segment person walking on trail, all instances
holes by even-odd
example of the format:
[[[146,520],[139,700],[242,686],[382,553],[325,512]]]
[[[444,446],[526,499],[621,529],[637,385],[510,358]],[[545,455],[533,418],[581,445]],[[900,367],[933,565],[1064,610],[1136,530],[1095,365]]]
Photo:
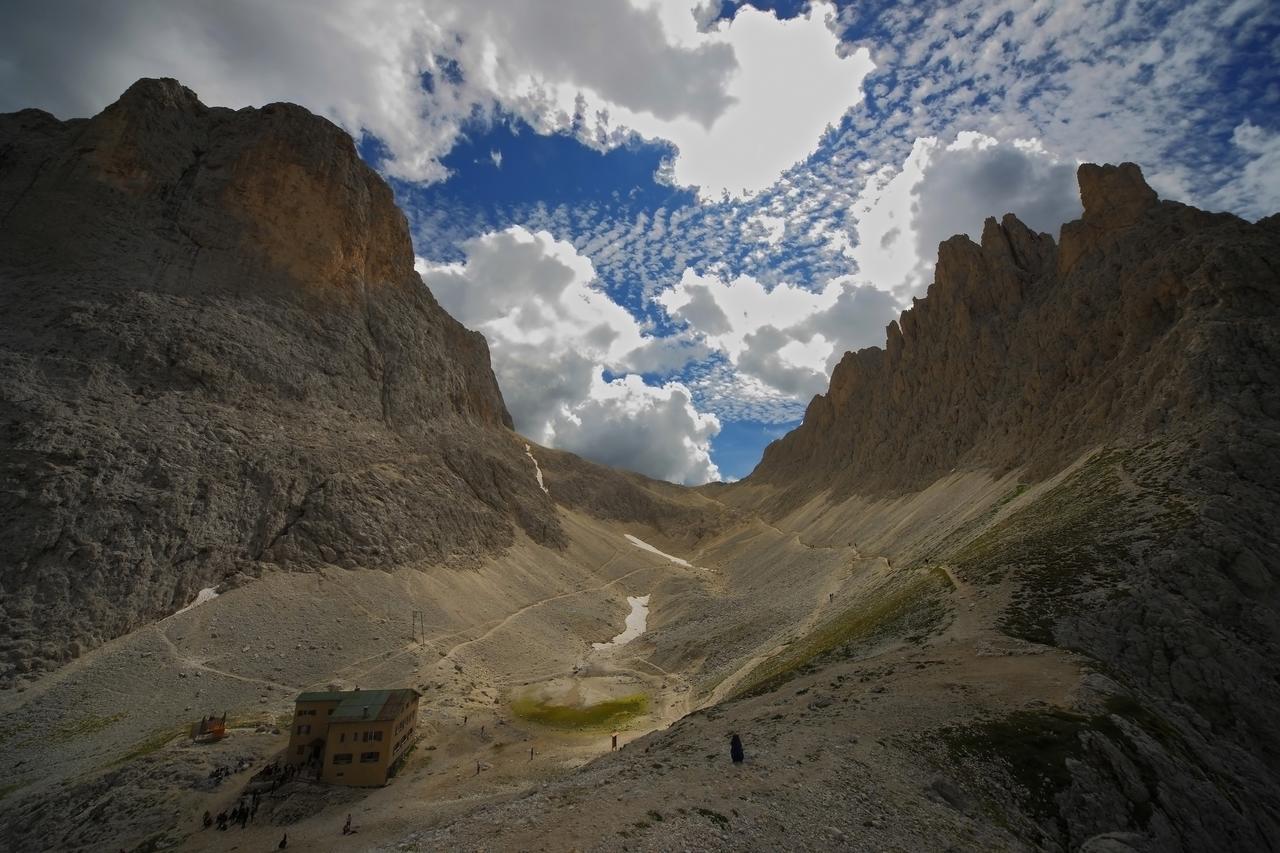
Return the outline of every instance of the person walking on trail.
[[[348,835],[353,834],[352,825],[352,815],[349,813],[346,818],[342,831],[343,835]]]
[[[287,848],[288,844],[287,837],[287,831],[278,844],[276,848],[282,850]]]
[[[529,761],[532,761],[534,757],[534,748],[532,747],[530,748],[529,757]]]
[[[611,739],[611,751],[616,751],[618,748],[618,738],[619,734],[616,730],[612,732]]]
[[[203,829],[207,830],[213,823],[213,819],[210,812],[207,809],[204,813],[202,820]]]
[[[732,733],[730,748],[732,762],[736,764],[740,764],[744,761],[745,755],[742,741],[740,737],[737,733]]]

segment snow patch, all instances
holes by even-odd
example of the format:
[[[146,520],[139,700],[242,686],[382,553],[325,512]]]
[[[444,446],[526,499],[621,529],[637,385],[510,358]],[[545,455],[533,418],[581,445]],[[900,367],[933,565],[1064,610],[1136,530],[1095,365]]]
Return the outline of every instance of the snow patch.
[[[688,561],[665,553],[632,535],[626,533],[625,538],[629,541],[636,547],[650,552],[665,558],[674,563],[689,568],[694,568]]]
[[[171,615],[175,616],[188,611],[194,608],[218,597],[219,594],[215,587],[201,589],[193,601]]]
[[[538,485],[545,494],[549,495],[549,490],[544,484],[543,475],[536,459],[532,454],[530,445],[526,442],[525,447],[526,454],[531,460],[535,467],[535,474]]]
[[[631,610],[625,620],[625,630],[616,636],[608,643],[593,643],[593,649],[600,650],[623,646],[646,631],[648,611],[649,595],[634,597],[629,596],[627,600]]]

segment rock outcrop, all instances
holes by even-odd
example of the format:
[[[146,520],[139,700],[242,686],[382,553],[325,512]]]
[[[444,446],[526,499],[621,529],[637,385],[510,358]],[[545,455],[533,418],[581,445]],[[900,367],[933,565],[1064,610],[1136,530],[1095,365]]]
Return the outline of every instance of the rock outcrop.
[[[175,80],[141,80],[96,118],[63,122],[33,109],[0,117],[0,611],[0,683],[53,665],[190,603],[200,589],[230,583],[272,565],[301,570],[321,564],[380,569],[472,561],[512,543],[517,526],[539,543],[563,541],[552,504],[534,480],[491,371],[485,341],[443,312],[415,272],[407,225],[387,186],[359,159],[351,139],[336,126],[289,103],[236,111],[207,107]]]
[[[1272,218],[1255,224],[1158,199],[1133,164],[1079,168],[1084,218],[1064,225],[1059,244],[1010,217],[986,222],[980,246],[961,235],[941,244],[934,284],[888,331],[887,346],[847,354],[797,430],[770,446],[743,488],[767,495],[776,515],[824,491],[833,503],[847,497],[877,498],[916,492],[959,471],[1017,472],[1022,484],[1003,500],[1008,506],[940,539],[918,562],[946,564],[963,580],[1008,597],[999,628],[1016,638],[1073,650],[1095,670],[1100,703],[1074,716],[1019,717],[973,733],[1012,809],[1017,799],[1039,827],[1031,842],[1048,849],[1093,849],[1119,831],[1142,850],[1271,850],[1280,832],[1280,616],[1280,287],[1280,239]],[[1020,785],[1009,783],[1010,768],[1035,771]]]

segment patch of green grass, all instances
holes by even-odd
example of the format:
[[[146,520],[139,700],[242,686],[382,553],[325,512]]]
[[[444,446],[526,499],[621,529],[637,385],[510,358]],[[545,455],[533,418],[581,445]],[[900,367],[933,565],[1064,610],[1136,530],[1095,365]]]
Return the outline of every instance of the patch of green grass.
[[[1030,484],[1018,483],[1012,489],[1001,496],[977,517],[965,522],[947,535],[938,543],[929,549],[923,559],[934,562],[949,554],[989,526],[997,514],[1006,506],[1031,488]]]
[[[279,727],[271,714],[258,714],[260,715],[236,716],[227,716],[226,729],[255,729],[260,726]],[[291,724],[291,719],[283,728],[287,730]]]
[[[858,649],[895,637],[906,637],[918,641],[939,628],[946,618],[945,592],[953,585],[941,569],[931,567],[926,569],[904,569],[898,571],[854,606],[815,627],[812,631],[761,663],[745,679],[737,695],[757,695],[774,690],[797,675],[816,670],[819,664],[828,659],[852,656]]]
[[[648,697],[641,692],[589,705],[562,705],[531,698],[517,699],[511,705],[513,713],[522,718],[536,723],[557,728],[580,729],[607,728],[644,713],[648,706]]]
[[[151,754],[162,748],[174,739],[188,732],[187,727],[176,727],[157,732],[139,742],[127,753],[112,763],[112,766],[128,763]]]
[[[64,722],[53,730],[49,737],[50,741],[56,743],[65,743],[103,730],[127,716],[126,712],[119,712],[108,716],[88,715],[73,721]]]
[[[1008,776],[1013,785],[1015,797],[1021,805],[1042,821],[1060,820],[1055,796],[1070,786],[1072,777],[1066,761],[1081,758],[1084,749],[1079,736],[1091,727],[1091,718],[1063,711],[1019,711],[1001,719],[977,723],[969,726],[947,728],[942,731],[942,740],[952,758],[958,763],[975,759],[984,762],[995,762]]]
[[[1160,782],[1154,769],[1142,759],[1140,750],[1112,715],[1116,714],[1137,723],[1150,734],[1160,732],[1166,749],[1173,753],[1186,750],[1180,735],[1167,722],[1129,697],[1113,697],[1106,702],[1109,712],[1092,716],[1061,710],[1020,710],[1003,718],[943,729],[940,737],[953,762],[967,771],[974,770],[973,762],[994,767],[1006,778],[1006,788],[1016,802],[1042,826],[1056,829],[1060,838],[1067,838],[1067,829],[1057,803],[1057,796],[1071,787],[1073,778],[1069,763],[1098,764],[1099,754],[1090,755],[1083,735],[1090,733],[1104,737],[1129,758],[1152,797],[1156,797]],[[1150,800],[1130,803],[1130,819],[1135,828],[1146,828],[1154,811]]]
[[[1005,633],[1038,643],[1055,644],[1054,627],[1067,612],[1087,610],[1100,599],[1116,593],[1125,573],[1143,551],[1166,541],[1195,518],[1187,502],[1167,484],[1170,455],[1161,452],[1161,445],[1099,451],[1068,476],[1030,504],[1013,512],[950,553],[949,560],[959,574],[975,583],[995,584],[1013,576],[1020,583],[999,626]]]

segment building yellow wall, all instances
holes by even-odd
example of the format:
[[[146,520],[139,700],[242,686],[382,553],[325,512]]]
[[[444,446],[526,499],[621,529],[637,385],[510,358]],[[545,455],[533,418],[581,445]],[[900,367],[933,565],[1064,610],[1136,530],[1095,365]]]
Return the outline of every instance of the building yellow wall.
[[[285,755],[287,763],[302,764],[308,756],[310,745],[318,738],[328,740],[329,717],[340,702],[335,700],[318,702],[300,702],[296,703],[294,716],[290,728],[290,739]]]
[[[329,727],[321,776],[322,781],[355,786],[378,786],[386,784],[390,767],[406,752],[413,741],[416,728],[418,701],[414,698],[396,719],[383,721],[359,720],[334,723]],[[361,760],[366,754],[377,753],[377,759],[370,761]]]

